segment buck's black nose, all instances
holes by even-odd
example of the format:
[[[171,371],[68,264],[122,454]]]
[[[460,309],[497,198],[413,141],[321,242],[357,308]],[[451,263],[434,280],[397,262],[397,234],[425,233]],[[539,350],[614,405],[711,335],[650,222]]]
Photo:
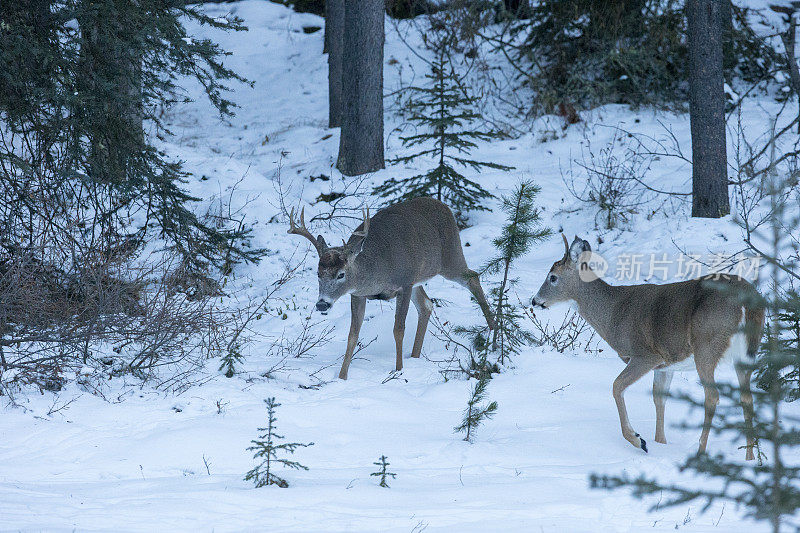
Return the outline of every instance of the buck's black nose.
[[[331,304],[323,300],[319,300],[316,304],[316,308],[318,311],[325,312],[329,310],[331,306]]]

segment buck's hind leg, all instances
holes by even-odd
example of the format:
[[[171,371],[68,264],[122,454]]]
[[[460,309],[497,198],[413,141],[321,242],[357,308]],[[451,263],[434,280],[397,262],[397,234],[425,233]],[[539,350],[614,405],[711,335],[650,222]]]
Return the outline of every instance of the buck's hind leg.
[[[661,361],[656,358],[650,358],[632,357],[625,368],[614,381],[613,386],[613,394],[618,410],[623,437],[627,440],[634,446],[647,452],[646,441],[640,437],[638,433],[634,431],[630,424],[624,399],[624,392],[629,386],[637,381],[651,370],[655,368]]]
[[[485,296],[484,292],[480,283],[478,273],[470,269],[465,269],[467,270],[454,276],[444,275],[447,279],[454,281],[469,289],[471,293],[477,301],[484,315],[490,330],[495,329],[494,317]]]
[[[656,422],[655,441],[659,443],[666,444],[664,425],[665,405],[670,386],[673,376],[673,371],[666,369],[655,369],[653,383],[653,400],[655,405],[656,415]]]
[[[394,328],[394,335],[396,343],[396,371],[402,370],[403,365],[402,354],[403,342],[405,327],[405,323],[412,294],[412,287],[408,286],[401,289],[397,296],[396,307],[396,312]]]
[[[339,375],[340,379],[347,380],[349,367],[351,362],[359,336],[364,317],[366,301],[365,297],[351,295],[351,323],[348,338],[346,351],[341,369]]]
[[[420,357],[421,351],[429,320],[433,307],[433,303],[425,292],[422,286],[415,286],[412,291],[412,300],[417,310],[419,316],[417,328],[413,347],[411,357],[416,358]]]

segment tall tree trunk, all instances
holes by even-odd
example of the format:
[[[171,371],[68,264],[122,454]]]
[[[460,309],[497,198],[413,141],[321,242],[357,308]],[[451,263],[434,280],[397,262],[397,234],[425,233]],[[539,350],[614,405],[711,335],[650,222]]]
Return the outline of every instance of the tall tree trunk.
[[[324,11],[324,19],[325,23],[324,30],[323,54],[327,54],[329,50],[329,12],[330,0],[325,0]]]
[[[342,104],[342,63],[345,13],[345,0],[326,0],[326,11],[325,30],[327,38],[328,64],[329,68],[328,77],[329,101],[329,127],[332,128],[341,126]]]
[[[384,33],[384,0],[360,0],[345,2],[344,32],[342,62],[342,92],[343,96],[342,123],[337,167],[344,175],[353,176],[375,171],[384,168],[383,109],[383,55]]]
[[[725,103],[723,69],[723,4],[717,0],[687,0],[686,7],[688,30],[690,89],[690,113],[693,166],[693,198],[692,217],[718,218],[729,213],[725,118],[724,109]]]

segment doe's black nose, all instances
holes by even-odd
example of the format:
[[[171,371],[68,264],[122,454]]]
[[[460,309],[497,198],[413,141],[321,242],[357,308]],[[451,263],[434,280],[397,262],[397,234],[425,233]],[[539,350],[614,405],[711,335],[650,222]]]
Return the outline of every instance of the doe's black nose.
[[[319,300],[316,304],[316,309],[319,311],[324,312],[330,309],[331,305],[331,304],[322,300]]]

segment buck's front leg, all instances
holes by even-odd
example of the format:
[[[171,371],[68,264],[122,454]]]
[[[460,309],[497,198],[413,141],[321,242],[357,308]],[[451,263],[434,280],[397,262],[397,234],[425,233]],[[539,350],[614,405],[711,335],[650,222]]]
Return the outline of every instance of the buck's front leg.
[[[624,392],[629,386],[637,381],[660,363],[660,360],[653,358],[632,357],[625,368],[614,381],[613,388],[613,394],[618,410],[623,437],[627,440],[635,447],[647,452],[646,441],[636,432],[632,428],[629,421],[624,398]]]
[[[346,351],[341,369],[339,375],[339,379],[347,380],[349,367],[351,361],[356,347],[364,317],[366,301],[365,297],[351,295],[351,323],[348,338]]]
[[[401,289],[397,296],[397,303],[394,330],[393,330],[396,343],[396,371],[402,370],[403,365],[402,350],[406,317],[411,299],[412,291],[412,287],[408,286]]]

